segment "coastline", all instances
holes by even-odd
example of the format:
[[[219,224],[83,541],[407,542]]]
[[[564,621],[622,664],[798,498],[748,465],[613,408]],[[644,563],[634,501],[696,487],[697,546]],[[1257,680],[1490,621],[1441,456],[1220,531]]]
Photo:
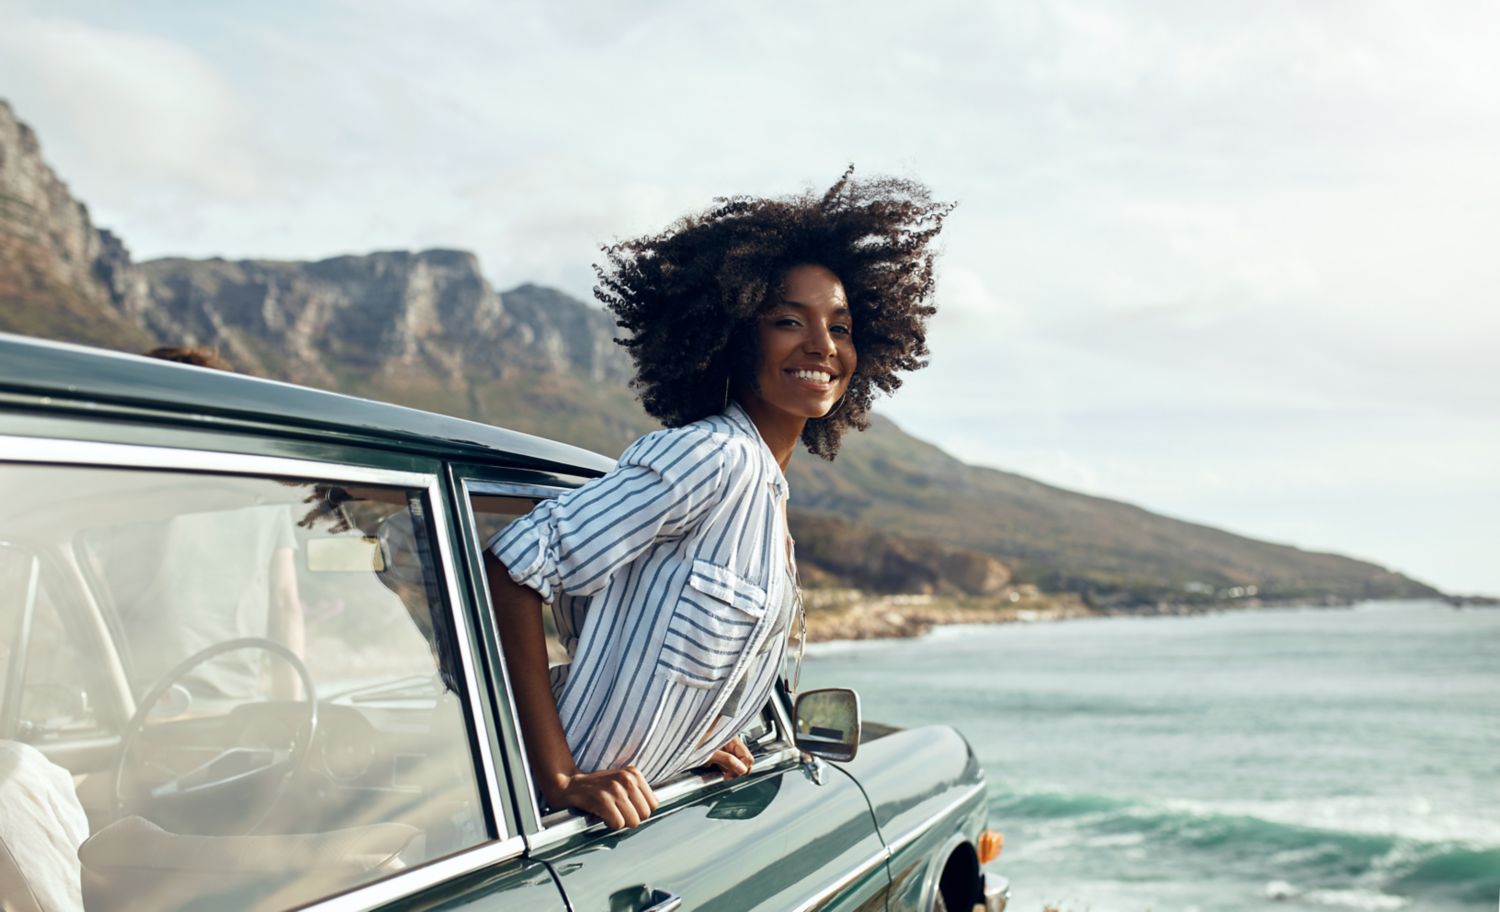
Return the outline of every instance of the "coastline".
[[[1097,616],[1099,612],[1089,608],[1074,594],[1055,595],[1040,593],[1032,587],[1023,587],[995,597],[981,598],[910,594],[880,595],[851,590],[810,589],[803,596],[807,611],[807,643],[841,641],[917,638],[929,632],[935,627],[962,624],[997,624],[1051,621]]]
[[[1047,594],[1025,585],[993,597],[956,597],[921,594],[880,595],[851,590],[811,589],[803,593],[807,609],[807,643],[820,643],[919,638],[939,626],[1052,622],[1092,618],[1185,616],[1284,608],[1347,608],[1365,601],[1333,597],[1285,599],[1246,598],[1194,603],[1160,603],[1129,608],[1096,608],[1086,605],[1077,594]],[[1488,597],[1446,598],[1440,600],[1456,610],[1496,605],[1498,600]]]

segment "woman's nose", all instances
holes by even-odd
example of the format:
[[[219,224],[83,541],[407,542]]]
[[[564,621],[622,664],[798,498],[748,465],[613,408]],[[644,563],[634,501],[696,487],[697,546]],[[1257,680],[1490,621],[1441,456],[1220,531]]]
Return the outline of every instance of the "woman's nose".
[[[807,353],[820,355],[831,354],[835,351],[835,343],[829,327],[813,324],[809,328],[804,340],[804,348]]]

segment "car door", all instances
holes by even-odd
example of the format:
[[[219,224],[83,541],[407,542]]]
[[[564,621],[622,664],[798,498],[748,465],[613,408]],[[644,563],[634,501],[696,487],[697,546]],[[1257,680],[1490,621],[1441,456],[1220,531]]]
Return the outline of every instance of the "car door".
[[[884,851],[863,794],[850,777],[828,764],[803,765],[794,749],[783,747],[779,734],[759,752],[753,772],[732,782],[721,782],[716,775],[690,775],[657,790],[664,802],[653,817],[636,830],[611,832],[589,819],[567,812],[545,818],[542,832],[528,837],[532,857],[551,865],[574,909],[640,912],[671,909],[746,910],[884,910],[889,884]]]
[[[656,789],[662,804],[650,820],[636,830],[611,832],[592,819],[566,811],[542,817],[524,764],[524,747],[514,726],[506,726],[513,778],[512,783],[523,816],[529,856],[551,866],[575,912],[639,912],[675,909],[764,910],[815,909],[837,910],[884,909],[889,885],[885,851],[863,792],[848,775],[827,763],[804,764],[790,743],[785,696],[779,693],[753,740],[756,762],[752,774],[724,783],[714,775],[687,775]],[[501,473],[468,466],[457,471],[477,603],[488,602],[479,548],[491,535],[542,498],[561,491],[568,480],[521,472]],[[503,661],[497,647],[488,654],[502,669],[494,678],[503,683]]]
[[[222,438],[178,434],[183,447],[9,436],[0,410],[0,822],[0,908],[8,908],[44,887],[72,882],[60,908],[360,909],[502,894],[519,909],[563,909],[564,899],[548,867],[527,858],[496,752],[474,652],[480,639],[468,624],[439,462],[355,448],[325,448],[325,461],[209,449]],[[235,440],[275,452],[278,440]]]

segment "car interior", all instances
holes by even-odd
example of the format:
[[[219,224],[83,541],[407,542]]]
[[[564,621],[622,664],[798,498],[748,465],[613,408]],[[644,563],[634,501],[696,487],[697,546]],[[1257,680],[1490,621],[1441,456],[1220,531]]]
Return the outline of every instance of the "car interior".
[[[0,906],[7,909],[278,908],[304,903],[489,839],[453,655],[421,491],[395,486],[135,469],[4,464],[0,468]]]

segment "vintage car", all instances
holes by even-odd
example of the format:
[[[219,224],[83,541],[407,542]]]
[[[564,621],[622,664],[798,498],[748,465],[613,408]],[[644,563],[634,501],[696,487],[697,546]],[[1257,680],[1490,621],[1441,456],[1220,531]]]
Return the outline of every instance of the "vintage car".
[[[532,504],[610,470],[611,460],[567,445],[457,419],[270,381],[73,346],[0,335],[0,908],[8,910],[480,908],[597,911],[1004,908],[1007,884],[981,868],[998,850],[997,834],[986,831],[985,778],[965,740],[949,727],[905,731],[867,724],[860,742],[857,702],[850,692],[809,691],[795,708],[782,689],[747,735],[756,759],[752,773],[728,782],[701,770],[659,786],[660,809],[638,829],[617,831],[570,811],[543,813],[532,784],[483,577],[482,541]]]

